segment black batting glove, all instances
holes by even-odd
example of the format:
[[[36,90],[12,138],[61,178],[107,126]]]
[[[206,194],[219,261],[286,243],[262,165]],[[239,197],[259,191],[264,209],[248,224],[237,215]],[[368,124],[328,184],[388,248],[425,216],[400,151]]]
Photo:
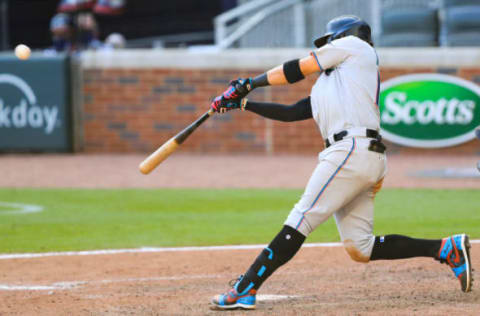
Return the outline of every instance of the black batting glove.
[[[247,98],[241,99],[242,98],[227,99],[223,96],[222,95],[217,97],[212,101],[211,106],[211,107],[215,112],[220,113],[225,113],[231,110],[238,109],[244,110],[247,102]]]
[[[234,87],[234,92],[236,96],[237,97],[241,99],[247,96],[249,92],[253,90],[252,82],[252,78],[245,78],[247,79],[241,78],[236,79],[238,80],[234,80],[230,82],[230,86]]]

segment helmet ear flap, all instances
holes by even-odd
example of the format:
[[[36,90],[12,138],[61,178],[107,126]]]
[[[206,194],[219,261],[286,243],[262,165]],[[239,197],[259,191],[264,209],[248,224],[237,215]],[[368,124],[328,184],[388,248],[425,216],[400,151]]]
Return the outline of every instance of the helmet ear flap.
[[[371,29],[369,25],[367,24],[363,24],[359,26],[357,33],[357,37],[361,38],[372,46],[373,46],[373,42],[371,36]]]

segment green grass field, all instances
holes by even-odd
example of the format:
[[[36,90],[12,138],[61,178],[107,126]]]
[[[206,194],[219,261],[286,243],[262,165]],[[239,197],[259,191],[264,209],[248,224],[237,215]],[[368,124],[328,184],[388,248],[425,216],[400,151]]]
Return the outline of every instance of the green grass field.
[[[40,213],[18,214],[6,214],[8,208],[0,206],[0,253],[33,252],[118,248],[131,248],[145,246],[182,246],[268,243],[281,227],[290,210],[301,195],[302,190],[264,189],[239,190],[227,189],[222,190],[208,189],[109,190],[63,189],[0,189],[0,201],[41,205],[45,209]],[[480,238],[480,190],[387,189],[377,194],[375,216],[375,234],[399,233],[418,237],[435,238],[466,231],[473,238]],[[306,241],[313,242],[340,241],[334,223],[332,219],[319,227]]]

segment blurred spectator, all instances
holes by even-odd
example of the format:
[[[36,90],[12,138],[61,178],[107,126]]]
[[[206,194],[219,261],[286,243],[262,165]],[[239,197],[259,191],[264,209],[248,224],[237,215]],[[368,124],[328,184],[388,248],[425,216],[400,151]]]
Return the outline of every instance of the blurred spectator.
[[[94,7],[96,0],[61,0],[61,1],[58,6],[58,12],[65,13],[71,13],[86,10],[92,9]]]
[[[71,44],[73,27],[71,19],[69,15],[64,13],[60,13],[55,15],[52,19],[50,23],[50,30],[52,34],[53,49],[58,52],[65,51],[69,51],[71,48]]]
[[[93,10],[96,14],[107,15],[117,15],[123,13],[125,6],[125,0],[98,0]]]
[[[99,40],[99,32],[98,25],[92,12],[103,15],[117,15],[123,13],[123,11],[127,0],[61,0],[58,6],[58,13],[52,19],[50,23],[50,30],[52,34],[53,48],[52,50],[56,52],[70,52],[88,49],[97,49],[102,47],[116,49],[125,47],[125,40],[123,36],[117,33],[111,34],[111,38],[107,40],[105,47]]]
[[[126,46],[126,41],[123,35],[119,33],[112,33],[106,38],[104,48],[109,49],[124,49]]]
[[[126,0],[61,0],[58,6],[58,12],[63,13],[72,13],[93,10],[96,14],[107,15],[117,15],[123,13],[126,4]]]
[[[98,39],[99,32],[98,31],[98,26],[92,13],[88,12],[83,12],[72,16],[65,13],[59,13],[52,18],[50,25],[50,29],[52,34],[53,48],[56,52],[62,52],[66,51],[69,52],[87,49],[96,49],[101,47],[101,43]]]
[[[76,36],[74,45],[76,50],[89,49],[96,49],[100,47],[101,43],[98,39],[99,34],[98,30],[98,26],[94,17],[92,13],[88,12],[77,14],[76,25]]]

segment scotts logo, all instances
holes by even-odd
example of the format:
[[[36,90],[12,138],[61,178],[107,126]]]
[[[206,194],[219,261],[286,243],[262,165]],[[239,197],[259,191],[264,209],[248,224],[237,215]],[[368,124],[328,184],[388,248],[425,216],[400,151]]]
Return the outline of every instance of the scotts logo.
[[[388,140],[403,145],[415,147],[425,147],[429,148],[453,146],[470,140],[475,137],[474,130],[480,123],[480,87],[468,81],[456,77],[438,74],[413,74],[399,77],[383,82],[379,101],[381,116],[382,135]]]
[[[46,134],[51,134],[56,126],[58,113],[58,106],[38,105],[36,96],[30,86],[23,79],[11,74],[0,74],[0,128],[14,128],[18,129],[27,128],[41,129]]]

